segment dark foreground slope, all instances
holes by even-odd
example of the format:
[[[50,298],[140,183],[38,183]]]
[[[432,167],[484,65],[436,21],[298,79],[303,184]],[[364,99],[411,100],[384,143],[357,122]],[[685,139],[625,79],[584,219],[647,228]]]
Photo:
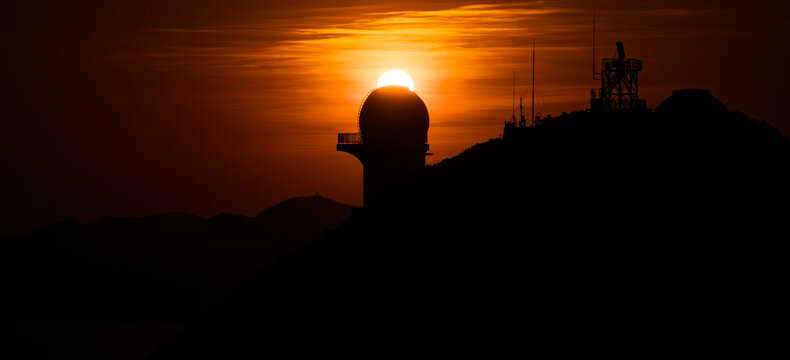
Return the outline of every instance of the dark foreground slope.
[[[538,127],[477,145],[458,156],[426,169],[399,186],[376,206],[357,213],[347,222],[278,263],[257,273],[241,290],[155,355],[156,359],[219,358],[260,358],[304,355],[376,358],[391,357],[455,356],[493,358],[538,354],[696,354],[761,350],[752,335],[759,334],[764,342],[776,338],[754,320],[769,317],[777,291],[777,252],[786,237],[789,142],[770,127],[733,112],[706,118],[660,117],[650,114],[603,117],[577,112],[548,121]]]
[[[2,265],[2,294],[3,345],[0,353],[15,358],[139,359],[143,358],[184,329],[214,304],[243,284],[256,270],[274,262],[324,231],[335,227],[350,216],[351,207],[319,196],[289,199],[250,218],[239,215],[222,214],[207,220],[185,213],[161,214],[143,218],[110,218],[87,224],[65,223],[54,225],[27,236],[0,242]]]

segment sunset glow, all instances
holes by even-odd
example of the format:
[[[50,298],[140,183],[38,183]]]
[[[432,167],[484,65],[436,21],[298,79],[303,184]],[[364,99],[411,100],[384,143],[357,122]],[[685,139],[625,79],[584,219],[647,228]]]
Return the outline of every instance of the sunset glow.
[[[414,83],[411,77],[405,72],[397,69],[387,71],[380,76],[377,82],[377,88],[394,85],[406,87],[411,91],[414,91]]]
[[[89,1],[84,7],[41,6],[36,2],[19,2],[19,14],[8,15],[3,23],[12,41],[6,43],[2,132],[2,154],[6,155],[4,183],[7,190],[5,220],[9,227],[31,230],[64,219],[90,220],[105,216],[139,216],[166,211],[186,211],[208,217],[222,211],[251,215],[288,197],[317,193],[353,205],[362,204],[362,165],[353,156],[335,151],[337,133],[356,132],[360,104],[386,70],[399,69],[408,73],[430,112],[430,165],[456,155],[473,145],[501,135],[504,121],[519,115],[519,97],[523,98],[523,113],[528,119],[532,112],[532,40],[536,43],[534,112],[543,116],[588,109],[594,68],[601,67],[601,58],[614,55],[616,41],[624,41],[628,55],[644,61],[639,94],[652,108],[678,88],[708,88],[728,106],[764,120],[786,119],[783,102],[762,94],[782,94],[787,85],[784,52],[785,12],[767,5],[745,6],[737,2],[629,2],[564,0],[550,1],[420,1],[363,2],[359,1],[283,2],[231,1],[220,6],[211,2],[189,2],[189,12],[174,5],[123,0],[117,9]],[[597,20],[597,53],[593,59],[593,11]],[[785,132],[790,132],[790,120],[775,120]],[[29,179],[50,179],[35,187]],[[739,82],[726,78],[735,69]]]

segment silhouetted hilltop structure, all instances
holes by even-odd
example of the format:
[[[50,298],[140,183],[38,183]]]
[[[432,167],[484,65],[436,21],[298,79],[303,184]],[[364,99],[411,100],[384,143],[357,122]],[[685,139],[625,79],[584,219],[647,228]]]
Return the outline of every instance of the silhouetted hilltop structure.
[[[594,112],[621,112],[646,111],[646,101],[639,98],[639,86],[638,75],[642,70],[642,60],[626,57],[624,46],[622,42],[616,42],[616,56],[602,59],[600,72],[593,71],[593,79],[602,81],[600,87],[592,89],[591,93],[590,110]],[[593,57],[595,62],[595,47],[593,43]]]
[[[393,85],[382,87],[374,90],[365,98],[359,112],[359,125],[360,133],[363,143],[379,144],[384,143],[394,143],[398,144],[411,143],[419,145],[423,148],[426,143],[429,124],[429,114],[426,106],[418,95],[404,86]]]
[[[709,91],[698,89],[684,89],[674,91],[672,95],[661,103],[656,109],[656,114],[663,117],[672,117],[688,119],[693,119],[697,117],[726,116],[727,110],[725,106],[717,99],[711,95]]]
[[[241,290],[156,354],[155,359],[293,357],[309,355],[375,358],[405,356],[496,358],[548,352],[566,354],[617,353],[661,355],[726,353],[755,355],[761,351],[754,341],[763,328],[754,320],[769,315],[778,289],[778,231],[786,232],[789,141],[769,126],[734,112],[697,114],[699,118],[679,120],[662,111],[661,115],[645,112],[619,113],[573,113],[553,118],[509,138],[490,140],[422,171],[395,186],[378,203],[354,214],[347,222],[274,265],[257,273]]]
[[[427,143],[427,134],[429,126],[429,115],[426,105],[416,93],[403,86],[391,85],[378,88],[370,92],[361,105],[358,121],[359,133],[338,133],[337,151],[349,152],[363,163],[363,182],[364,206],[370,206],[393,185],[425,166],[425,157],[429,147]]]
[[[66,222],[47,227],[31,235],[0,241],[3,288],[2,311],[4,340],[11,342],[1,350],[10,358],[122,358],[127,359],[144,358],[241,285],[257,270],[299,248],[306,242],[350,217],[352,207],[318,196],[292,198],[265,210],[253,218],[232,214],[223,214],[207,219],[184,213],[158,214],[143,218],[108,218],[86,224]]]

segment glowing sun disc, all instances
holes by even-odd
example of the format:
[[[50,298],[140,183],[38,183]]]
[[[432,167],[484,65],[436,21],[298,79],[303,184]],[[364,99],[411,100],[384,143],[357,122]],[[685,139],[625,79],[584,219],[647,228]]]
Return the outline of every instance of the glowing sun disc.
[[[407,87],[410,91],[414,91],[414,83],[411,77],[405,72],[397,69],[387,71],[380,76],[377,83],[377,88],[385,86],[395,85],[400,86]]]

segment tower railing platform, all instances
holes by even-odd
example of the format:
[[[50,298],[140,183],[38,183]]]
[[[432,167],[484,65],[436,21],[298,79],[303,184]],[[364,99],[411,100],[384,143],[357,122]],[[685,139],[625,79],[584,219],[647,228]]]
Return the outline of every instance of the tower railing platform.
[[[629,58],[602,58],[602,67],[603,71],[616,69],[626,71],[642,71],[643,66],[643,62],[639,59]]]
[[[415,143],[398,143],[400,144],[387,143],[379,144],[381,143],[371,144],[367,144],[362,141],[361,133],[357,132],[358,133],[338,133],[338,141],[337,145],[357,145],[366,144],[367,146],[371,146],[383,145],[387,147],[392,147],[413,146]],[[425,141],[426,149],[427,151],[428,145]]]
[[[357,132],[358,133],[338,133],[338,145],[349,144],[363,144],[362,140],[361,133]]]

